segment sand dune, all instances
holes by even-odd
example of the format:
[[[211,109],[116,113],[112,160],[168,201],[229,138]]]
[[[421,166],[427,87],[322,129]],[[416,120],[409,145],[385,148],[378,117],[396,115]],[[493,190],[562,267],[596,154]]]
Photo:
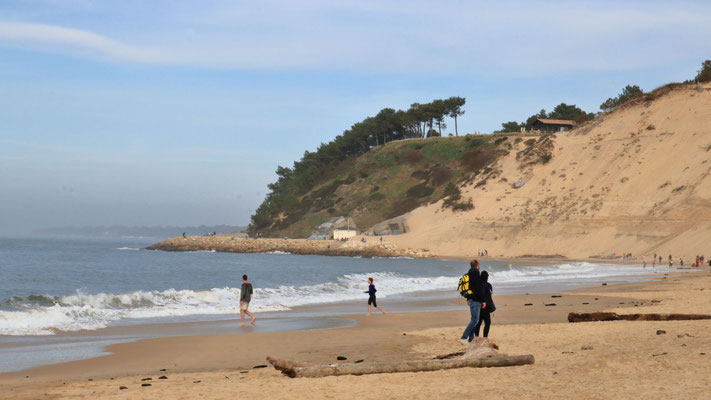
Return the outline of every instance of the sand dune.
[[[553,255],[557,254],[572,258],[605,257],[613,253],[631,253],[636,256],[647,255],[648,262],[655,251],[666,259],[670,252],[676,260],[682,256],[688,261],[708,249],[707,256],[711,254],[711,184],[711,85],[706,84],[702,93],[693,84],[663,89],[657,98],[650,101],[640,100],[617,109],[578,129],[553,135],[551,144],[537,142],[534,146],[548,145],[553,156],[548,163],[527,164],[525,158],[530,141],[509,138],[513,148],[508,156],[502,158],[491,173],[462,186],[463,198],[473,198],[475,209],[467,212],[443,211],[440,202],[416,209],[409,220],[411,232],[387,240],[404,247],[426,248],[435,254],[453,256],[476,255],[479,249],[487,249],[491,256]],[[514,190],[510,184],[521,179],[527,180],[523,187]]]

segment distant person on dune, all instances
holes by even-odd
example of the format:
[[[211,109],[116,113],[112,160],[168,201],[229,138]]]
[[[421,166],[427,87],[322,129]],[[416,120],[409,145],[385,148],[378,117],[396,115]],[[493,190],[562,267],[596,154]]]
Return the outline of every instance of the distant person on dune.
[[[489,275],[487,271],[482,271],[480,276],[483,285],[484,291],[485,308],[481,308],[480,318],[475,328],[474,335],[475,337],[479,337],[480,327],[484,322],[483,337],[487,338],[490,329],[491,321],[491,315],[496,309],[492,298],[493,290],[492,286],[488,281]]]
[[[368,305],[368,314],[366,315],[371,315],[371,305],[379,310],[384,314],[386,314],[383,308],[377,305],[376,295],[375,294],[377,291],[374,285],[374,281],[371,276],[368,280],[369,287],[367,291],[363,292],[369,294]]]
[[[251,321],[251,325],[254,325],[256,321],[256,317],[248,310],[249,304],[251,300],[251,296],[253,293],[253,289],[252,285],[248,280],[247,275],[243,275],[243,282],[241,286],[240,293],[240,310],[241,326],[245,326],[245,314],[249,315],[252,319]]]

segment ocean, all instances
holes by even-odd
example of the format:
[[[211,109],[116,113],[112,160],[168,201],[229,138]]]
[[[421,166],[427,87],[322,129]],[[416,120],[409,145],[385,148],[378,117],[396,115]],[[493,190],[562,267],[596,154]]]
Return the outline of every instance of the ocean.
[[[380,303],[387,307],[388,302],[405,304],[410,300],[424,300],[440,306],[425,309],[431,311],[456,307],[449,302],[435,301],[458,298],[456,290],[458,278],[468,270],[468,263],[458,260],[338,257],[283,254],[240,254],[209,252],[186,252],[178,253],[142,250],[159,238],[0,238],[0,356],[13,354],[13,365],[6,364],[7,357],[0,357],[0,372],[55,361],[82,358],[99,354],[105,344],[151,336],[143,327],[158,324],[209,322],[203,330],[198,323],[188,332],[181,330],[169,334],[187,334],[220,332],[234,328],[242,275],[247,274],[255,289],[250,310],[260,315],[260,329],[273,330],[339,327],[342,321],[324,325],[324,317],[363,311],[366,299],[367,277],[374,277]],[[533,264],[497,261],[482,261],[482,270],[488,270],[495,294],[555,292],[598,282],[623,282],[649,278],[654,271],[635,265],[617,265],[580,262]],[[422,311],[421,301],[409,307],[401,305],[396,311]],[[134,334],[101,334],[117,327]],[[300,323],[286,321],[291,317],[299,317]],[[37,358],[48,345],[54,348]],[[270,317],[281,322],[269,324]],[[18,359],[16,352],[26,355]]]

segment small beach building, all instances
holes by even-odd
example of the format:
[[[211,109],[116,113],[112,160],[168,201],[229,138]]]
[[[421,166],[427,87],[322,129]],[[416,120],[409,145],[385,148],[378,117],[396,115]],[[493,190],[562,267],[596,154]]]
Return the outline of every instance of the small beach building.
[[[351,238],[357,236],[358,232],[358,230],[352,229],[337,229],[332,232],[334,241],[335,240],[342,240]]]
[[[540,118],[535,120],[532,125],[532,130],[536,131],[547,132],[561,132],[569,130],[575,128],[575,121],[569,120],[545,119]]]

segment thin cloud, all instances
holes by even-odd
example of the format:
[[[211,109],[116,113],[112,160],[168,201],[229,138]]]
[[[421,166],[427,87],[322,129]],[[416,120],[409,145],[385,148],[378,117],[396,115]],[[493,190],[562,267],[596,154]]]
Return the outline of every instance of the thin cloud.
[[[135,63],[162,64],[171,64],[180,63],[179,57],[162,49],[150,48],[125,44],[102,35],[83,30],[52,25],[17,22],[0,22],[0,43],[14,47],[44,51],[65,52],[119,61]]]
[[[308,0],[304,2],[268,1],[248,6],[227,2],[211,7],[191,7],[149,26],[121,36],[131,38],[129,42],[115,39],[112,35],[61,26],[18,22],[0,22],[0,45],[32,50],[66,53],[123,63],[227,69],[284,70],[326,70],[394,74],[485,74],[548,75],[570,72],[603,72],[658,67],[682,59],[698,59],[711,50],[711,43],[688,39],[711,36],[711,6],[703,3],[663,3],[607,4],[576,2],[532,3],[528,2],[482,3],[443,1],[436,6],[424,1],[388,2]],[[105,30],[116,33],[127,21],[114,21],[108,18]],[[150,18],[158,10],[146,9],[143,18]]]

